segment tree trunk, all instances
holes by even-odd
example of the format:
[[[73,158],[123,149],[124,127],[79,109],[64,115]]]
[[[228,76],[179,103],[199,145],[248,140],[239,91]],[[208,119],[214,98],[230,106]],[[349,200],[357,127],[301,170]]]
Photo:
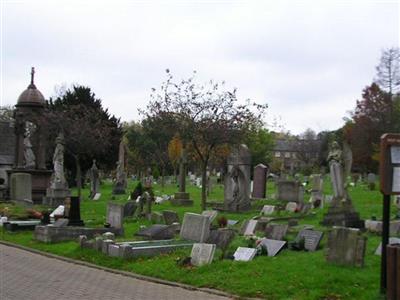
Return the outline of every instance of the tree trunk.
[[[76,165],[76,181],[78,193],[78,197],[81,198],[82,180],[81,168],[80,163],[79,155],[75,155],[77,156],[74,156]]]
[[[207,186],[207,168],[208,162],[207,160],[203,162],[202,167],[202,181],[201,206],[202,210],[206,210],[206,204],[207,196],[206,192]]]

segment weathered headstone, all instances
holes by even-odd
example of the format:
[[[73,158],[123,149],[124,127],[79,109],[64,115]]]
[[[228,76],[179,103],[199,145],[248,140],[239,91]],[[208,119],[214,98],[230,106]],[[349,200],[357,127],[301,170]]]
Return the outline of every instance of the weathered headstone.
[[[100,184],[99,171],[96,165],[96,161],[94,158],[92,166],[90,170],[90,197],[92,200],[94,196],[99,192],[100,188]]]
[[[362,267],[364,264],[364,260],[365,252],[366,248],[367,238],[362,236],[360,230],[355,228],[333,227],[333,230],[329,233],[328,238],[328,242],[327,261],[335,263],[339,265],[344,265]]]
[[[193,246],[191,253],[191,264],[195,266],[200,266],[211,263],[213,259],[216,247],[216,245],[214,244],[199,243],[195,243]]]
[[[276,240],[270,239],[266,239],[266,238],[261,240],[261,246],[267,250],[268,256],[269,256],[273,257],[277,255],[281,249],[285,246],[286,242],[287,241]]]
[[[283,240],[288,230],[289,225],[285,224],[268,224],[266,227],[266,236],[268,239],[277,240]]]
[[[123,140],[122,139],[119,145],[119,156],[117,164],[116,175],[116,181],[113,190],[113,194],[123,194],[125,193],[125,189],[127,185],[127,176],[125,170],[125,160],[126,160],[125,156],[126,146]]]
[[[133,216],[137,208],[137,206],[136,201],[127,201],[124,206],[124,217],[129,217]]]
[[[111,227],[119,229],[123,229],[124,206],[119,204],[113,203],[108,203],[107,206],[107,215],[106,219],[107,223],[109,223]]]
[[[250,236],[255,234],[256,227],[258,222],[257,220],[248,220],[248,221],[244,223],[243,228],[243,235],[246,236]]]
[[[253,248],[242,247],[238,247],[233,256],[235,261],[250,261],[254,258],[257,253],[257,249]]]
[[[266,187],[267,179],[268,167],[262,164],[258,164],[258,165],[254,167],[254,179],[252,197],[255,198],[265,198],[266,196]]]
[[[183,146],[181,153],[181,156],[179,164],[179,177],[178,181],[179,187],[179,191],[174,194],[174,198],[172,199],[171,200],[171,204],[181,206],[192,206],[194,201],[190,199],[190,195],[186,190],[186,175],[187,159],[187,155],[186,150]]]
[[[251,155],[246,145],[240,145],[233,149],[227,160],[228,168],[225,178],[224,191],[224,206],[227,211],[238,212],[248,211],[251,207],[250,198],[250,175]]]
[[[94,197],[93,195],[93,200],[96,201],[100,199],[101,195],[101,193],[95,193]]]
[[[315,251],[317,250],[321,240],[323,236],[323,232],[319,231],[305,229],[301,231],[297,234],[296,240],[297,242],[304,238],[304,246],[305,250],[311,251]]]
[[[174,223],[180,223],[178,214],[175,211],[165,210],[162,212],[165,224],[170,225]]]
[[[198,242],[204,242],[208,239],[210,232],[210,220],[208,217],[197,214],[191,213],[185,213],[180,233],[180,237],[183,239],[192,240]]]
[[[150,216],[150,220],[151,222],[156,224],[160,224],[164,223],[164,218],[162,213],[155,211],[156,212],[151,212]]]
[[[278,192],[277,199],[282,201],[291,202],[303,203],[304,199],[304,188],[301,182],[292,180],[279,180],[277,183],[277,188]]]
[[[275,206],[271,205],[264,205],[261,211],[261,214],[264,215],[269,215],[273,214],[275,210]]]
[[[10,196],[11,200],[15,200],[15,201],[29,204],[29,203],[33,204],[32,199],[32,178],[30,174],[26,173],[13,173],[12,175],[11,173],[10,184]]]
[[[376,179],[376,175],[373,173],[368,173],[367,178],[368,186],[370,190],[375,190]]]
[[[235,236],[235,231],[231,229],[225,228],[220,228],[215,230],[211,230],[210,235],[207,241],[207,243],[216,245],[216,247],[223,250],[227,248],[234,238]]]

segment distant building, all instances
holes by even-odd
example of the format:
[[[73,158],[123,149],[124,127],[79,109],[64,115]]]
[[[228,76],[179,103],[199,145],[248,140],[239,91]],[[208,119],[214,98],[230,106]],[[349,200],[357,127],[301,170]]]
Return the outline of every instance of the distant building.
[[[322,141],[318,139],[313,140],[309,140],[299,139],[295,137],[288,137],[286,138],[279,138],[275,140],[275,146],[273,150],[273,164],[275,167],[279,166],[279,170],[288,173],[293,174],[298,171],[306,167],[311,167],[318,163],[320,159],[321,147]]]

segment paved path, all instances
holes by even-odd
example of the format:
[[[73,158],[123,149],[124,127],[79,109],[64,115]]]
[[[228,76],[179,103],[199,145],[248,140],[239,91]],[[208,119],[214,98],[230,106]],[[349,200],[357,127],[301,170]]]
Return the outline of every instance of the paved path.
[[[175,300],[182,299],[196,300],[201,299],[218,299],[222,300],[227,298],[199,291],[191,291],[183,288],[154,283],[133,278],[59,260],[0,244],[0,300],[15,300],[54,299],[61,300],[66,299],[70,300],[87,299],[93,300],[102,299],[107,300],[138,299],[142,300],[171,299]]]

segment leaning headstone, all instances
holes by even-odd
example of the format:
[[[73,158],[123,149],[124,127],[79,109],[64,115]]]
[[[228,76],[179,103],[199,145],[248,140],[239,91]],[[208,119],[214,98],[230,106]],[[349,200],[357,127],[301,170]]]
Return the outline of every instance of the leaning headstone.
[[[228,226],[232,226],[236,225],[239,221],[237,220],[228,220],[227,224]]]
[[[269,239],[265,239],[262,239],[261,244],[262,247],[267,250],[268,256],[269,256],[273,257],[277,255],[281,249],[285,246],[286,242],[286,241],[277,240]]]
[[[178,214],[174,211],[169,210],[165,210],[162,212],[165,224],[170,225],[174,223],[180,223]]]
[[[195,266],[200,266],[211,263],[213,259],[216,247],[216,245],[214,244],[199,243],[195,243],[193,246],[191,253],[191,264]]]
[[[227,248],[234,238],[235,236],[235,231],[231,229],[225,228],[220,228],[215,230],[211,230],[210,235],[207,241],[207,243],[216,245],[216,247],[223,250]]]
[[[250,198],[250,175],[251,155],[249,150],[246,145],[240,145],[233,149],[227,160],[228,168],[225,178],[224,191],[224,206],[227,211],[238,212],[248,211],[251,207]]]
[[[119,204],[113,203],[108,203],[107,206],[107,215],[106,219],[107,223],[109,223],[111,227],[119,229],[123,229],[124,206]]]
[[[96,201],[100,199],[101,195],[101,193],[95,193],[94,197],[93,195],[93,200]]]
[[[304,200],[304,188],[300,181],[288,180],[278,180],[277,185],[278,194],[277,196],[278,200],[282,201],[291,202],[302,203]]]
[[[242,247],[238,247],[233,256],[235,261],[251,261],[255,256],[257,252],[257,249],[253,248]]]
[[[277,240],[283,240],[286,235],[287,231],[288,231],[289,225],[285,224],[268,224],[266,227],[266,236],[268,239]]]
[[[390,237],[389,240],[388,244],[391,245],[393,245],[400,244],[400,238]],[[382,243],[380,243],[375,252],[375,255],[379,255],[379,257],[382,253]]]
[[[208,239],[210,232],[210,224],[211,224],[210,220],[207,216],[203,216],[198,214],[190,213],[185,213],[180,233],[180,238],[200,242],[204,242]]]
[[[202,215],[205,216],[209,217],[211,224],[214,221],[218,214],[218,212],[214,210],[207,210],[202,212]]]
[[[262,164],[258,164],[258,165],[254,167],[254,176],[253,187],[252,198],[254,198],[261,199],[266,198],[266,187],[267,179],[268,167]]]
[[[315,251],[317,250],[321,240],[323,236],[323,232],[314,230],[303,229],[305,230],[300,231],[297,236],[296,239],[297,242],[304,238],[304,246],[305,250],[311,251]]]
[[[298,204],[295,202],[288,202],[286,206],[285,210],[291,212],[296,212],[297,210]]]
[[[258,222],[257,220],[249,220],[244,224],[243,233],[244,236],[250,236],[255,234],[256,227]]]
[[[366,248],[367,238],[362,236],[360,230],[355,228],[337,227],[333,227],[333,230],[329,233],[328,238],[328,243],[327,260],[330,262],[335,263],[339,265],[344,265],[362,267],[364,264],[364,259]]]
[[[11,200],[14,200],[20,203],[33,204],[32,199],[32,178],[31,174],[25,173],[13,173],[12,175],[11,173],[10,184],[10,196]]]
[[[261,211],[261,214],[264,215],[269,215],[273,214],[275,210],[275,206],[271,205],[264,205]]]

